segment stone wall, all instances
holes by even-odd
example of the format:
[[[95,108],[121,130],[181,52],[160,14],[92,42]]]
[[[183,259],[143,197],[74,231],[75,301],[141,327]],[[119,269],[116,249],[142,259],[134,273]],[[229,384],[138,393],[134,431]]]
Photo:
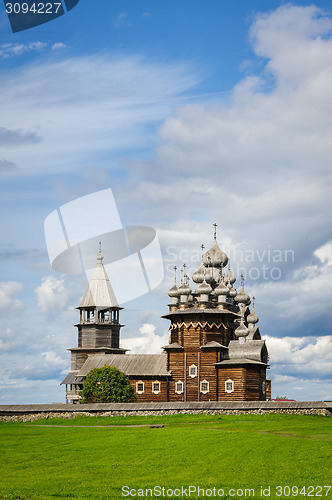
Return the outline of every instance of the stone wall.
[[[120,416],[156,416],[182,414],[226,415],[251,415],[274,414],[278,413],[285,414],[308,415],[312,415],[331,416],[331,411],[327,408],[309,408],[293,409],[289,408],[271,409],[259,409],[241,410],[230,409],[218,410],[211,410],[207,409],[197,410],[157,410],[117,411],[101,411],[97,412],[77,411],[55,412],[23,413],[18,413],[10,415],[0,415],[0,421],[9,422],[32,422],[44,418],[56,418],[71,419],[81,415],[92,417],[97,416],[110,418]]]

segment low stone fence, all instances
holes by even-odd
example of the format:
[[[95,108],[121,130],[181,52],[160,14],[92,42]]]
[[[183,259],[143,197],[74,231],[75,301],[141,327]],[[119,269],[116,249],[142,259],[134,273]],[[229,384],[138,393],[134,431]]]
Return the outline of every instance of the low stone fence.
[[[79,404],[75,405],[71,404],[18,405],[0,405],[0,421],[33,421],[42,418],[73,418],[79,415],[111,417],[118,416],[146,416],[151,415],[155,416],[179,414],[203,414],[210,415],[233,414],[247,414],[254,415],[270,413],[298,414],[303,415],[310,414],[328,416],[332,416],[332,401],[265,401],[257,402],[252,401],[248,402],[197,402],[163,403],[127,403]]]

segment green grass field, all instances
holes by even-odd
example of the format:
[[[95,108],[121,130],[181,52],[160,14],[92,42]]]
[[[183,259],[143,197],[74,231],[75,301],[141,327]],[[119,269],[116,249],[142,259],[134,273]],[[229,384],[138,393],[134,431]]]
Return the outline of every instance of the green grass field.
[[[182,415],[158,417],[77,417],[71,420],[56,419],[40,420],[29,424],[0,422],[0,446],[1,468],[0,499],[104,499],[135,498],[214,498],[208,495],[216,488],[216,498],[253,498],[253,492],[255,498],[332,498],[332,487],[327,496],[327,488],[318,489],[331,484],[332,470],[332,419],[328,417],[272,414],[268,415]],[[131,488],[131,494],[122,497],[122,486]],[[164,492],[158,489],[145,494],[145,488],[164,487]],[[199,496],[193,489],[189,491],[189,486],[202,488]],[[180,497],[178,489],[183,486],[187,495]],[[153,424],[164,424],[163,428],[149,428]],[[261,486],[265,490],[266,496],[261,494]],[[146,425],[142,427],[131,427],[131,425]],[[266,489],[271,486],[270,495]]]

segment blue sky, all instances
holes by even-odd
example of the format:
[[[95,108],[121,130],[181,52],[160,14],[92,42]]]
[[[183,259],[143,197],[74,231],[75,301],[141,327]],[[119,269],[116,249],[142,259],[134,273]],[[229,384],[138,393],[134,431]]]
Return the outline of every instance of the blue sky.
[[[165,280],[150,293],[124,305],[122,342],[134,352],[158,352],[168,339],[168,325],[159,316],[167,311],[167,291],[172,281],[172,267],[186,261],[192,270],[198,267],[197,254],[200,245],[212,243],[212,222],[219,223],[218,241],[232,259],[232,266],[238,280],[241,269],[247,273],[246,290],[255,297],[262,335],[266,337],[270,352],[273,395],[286,395],[295,399],[331,399],[332,345],[330,309],[332,268],[331,202],[332,104],[332,12],[329,2],[225,1],[139,2],[99,0],[97,9],[95,3],[82,0],[70,13],[39,27],[13,34],[3,8],[0,14],[0,177],[1,181],[0,310],[1,404],[64,401],[64,392],[58,385],[70,363],[66,348],[76,346],[76,332],[72,325],[78,320],[76,308],[86,288],[85,279],[54,272],[48,260],[43,225],[48,214],[66,202],[108,187],[112,188],[123,224],[156,227],[164,256]]]

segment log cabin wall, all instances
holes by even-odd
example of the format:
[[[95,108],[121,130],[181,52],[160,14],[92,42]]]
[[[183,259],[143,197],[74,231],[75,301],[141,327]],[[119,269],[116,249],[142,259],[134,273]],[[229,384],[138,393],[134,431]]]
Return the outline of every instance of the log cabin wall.
[[[184,391],[180,394],[176,393],[175,384],[180,381],[184,383],[184,388],[185,390],[185,355],[182,349],[181,351],[175,350],[177,351],[168,351],[167,354],[168,359],[167,364],[167,370],[172,372],[172,376],[169,382],[169,401],[176,401],[180,402],[184,401],[185,393]]]
[[[245,367],[245,380],[246,384],[245,391],[245,400],[249,400],[258,401],[263,399],[262,388],[262,382],[261,371],[260,366],[251,366],[249,365]],[[265,394],[264,397],[265,400]]]
[[[89,354],[89,353],[82,351],[72,351],[71,354],[71,370],[79,370],[83,365],[87,359]]]
[[[245,378],[246,372],[245,368],[240,366],[235,367],[227,368],[218,369],[218,401],[236,401],[245,400],[246,389],[246,385]],[[225,385],[228,380],[232,380],[234,384],[234,388],[232,392],[226,392]]]
[[[204,394],[200,389],[199,401],[218,401],[217,371],[214,364],[220,360],[220,355],[216,349],[202,349],[200,360],[200,368],[199,379],[200,387],[202,382],[207,381],[209,384],[208,392]]]
[[[130,376],[130,382],[135,391],[137,402],[167,402],[168,398],[168,382],[167,378],[155,377],[136,377]],[[144,391],[141,393],[137,392],[137,383],[144,383]],[[154,391],[154,383],[159,383],[160,392]]]

